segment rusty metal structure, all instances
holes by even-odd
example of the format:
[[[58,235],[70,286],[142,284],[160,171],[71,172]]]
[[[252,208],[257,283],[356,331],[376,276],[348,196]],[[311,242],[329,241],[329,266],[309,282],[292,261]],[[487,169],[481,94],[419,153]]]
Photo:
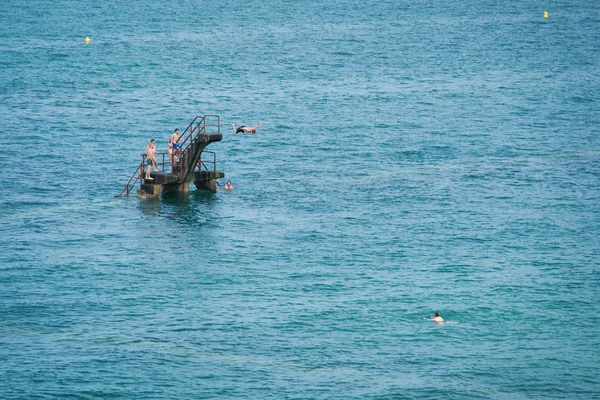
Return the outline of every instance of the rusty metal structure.
[[[150,173],[152,180],[146,180],[144,171],[147,155],[143,153],[141,162],[121,192],[117,197],[126,196],[133,192],[139,181],[139,188],[136,194],[147,197],[157,197],[164,193],[178,192],[183,193],[189,192],[189,183],[193,182],[198,189],[216,191],[216,180],[225,176],[223,172],[217,171],[216,166],[216,153],[203,150],[211,143],[221,141],[222,137],[220,129],[220,117],[216,115],[205,115],[195,117],[182,134],[178,142],[179,146],[173,155],[173,164],[168,152],[157,152],[156,155],[159,171]],[[203,155],[210,155],[204,159]],[[169,165],[171,170],[167,171]]]

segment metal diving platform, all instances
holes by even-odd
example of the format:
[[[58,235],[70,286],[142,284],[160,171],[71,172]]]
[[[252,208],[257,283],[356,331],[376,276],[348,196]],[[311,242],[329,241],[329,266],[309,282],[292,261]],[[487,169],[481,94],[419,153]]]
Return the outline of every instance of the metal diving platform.
[[[210,143],[222,141],[222,136],[220,129],[220,117],[216,115],[205,115],[201,117],[196,116],[181,135],[178,143],[179,147],[174,154],[174,162],[172,163],[168,152],[156,152],[156,159],[160,171],[150,173],[152,180],[145,180],[146,154],[142,154],[142,160],[124,188],[117,197],[130,195],[139,181],[139,187],[136,194],[141,196],[153,198],[159,197],[163,193],[189,193],[190,182],[193,182],[197,189],[203,190],[216,191],[217,185],[216,179],[223,178],[226,174],[216,170],[216,153],[204,150]]]

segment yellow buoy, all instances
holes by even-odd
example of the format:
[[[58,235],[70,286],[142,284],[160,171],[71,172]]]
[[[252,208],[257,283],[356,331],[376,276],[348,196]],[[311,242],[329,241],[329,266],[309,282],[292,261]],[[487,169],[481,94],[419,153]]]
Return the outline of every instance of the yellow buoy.
[[[85,42],[87,44],[89,44],[91,41],[92,40],[88,37],[86,37]]]
[[[544,11],[544,16],[543,14],[544,18],[548,18],[548,12],[546,11]]]

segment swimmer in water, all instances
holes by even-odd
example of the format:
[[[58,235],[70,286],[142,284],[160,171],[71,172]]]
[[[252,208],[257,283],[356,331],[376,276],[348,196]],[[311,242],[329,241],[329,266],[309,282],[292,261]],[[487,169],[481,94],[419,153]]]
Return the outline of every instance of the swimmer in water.
[[[222,188],[225,190],[233,190],[233,184],[232,186],[231,181],[227,181],[226,185]]]
[[[434,316],[429,318],[431,320],[437,323],[443,323],[444,321],[442,317],[440,316],[439,312],[435,312],[435,314]]]

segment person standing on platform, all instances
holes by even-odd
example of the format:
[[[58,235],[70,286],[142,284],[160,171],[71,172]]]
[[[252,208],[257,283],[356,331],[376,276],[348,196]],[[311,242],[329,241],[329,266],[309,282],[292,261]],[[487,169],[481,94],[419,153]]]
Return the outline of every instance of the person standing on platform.
[[[145,180],[153,180],[150,175],[152,167],[154,166],[156,172],[158,172],[158,168],[156,158],[156,146],[155,141],[153,138],[146,148],[146,164],[148,168],[146,172]]]
[[[170,138],[168,144],[168,150],[170,158],[171,166],[172,170],[173,169],[175,162],[175,156],[178,151],[179,151],[180,145],[178,142],[180,138],[179,129],[176,128]]]

